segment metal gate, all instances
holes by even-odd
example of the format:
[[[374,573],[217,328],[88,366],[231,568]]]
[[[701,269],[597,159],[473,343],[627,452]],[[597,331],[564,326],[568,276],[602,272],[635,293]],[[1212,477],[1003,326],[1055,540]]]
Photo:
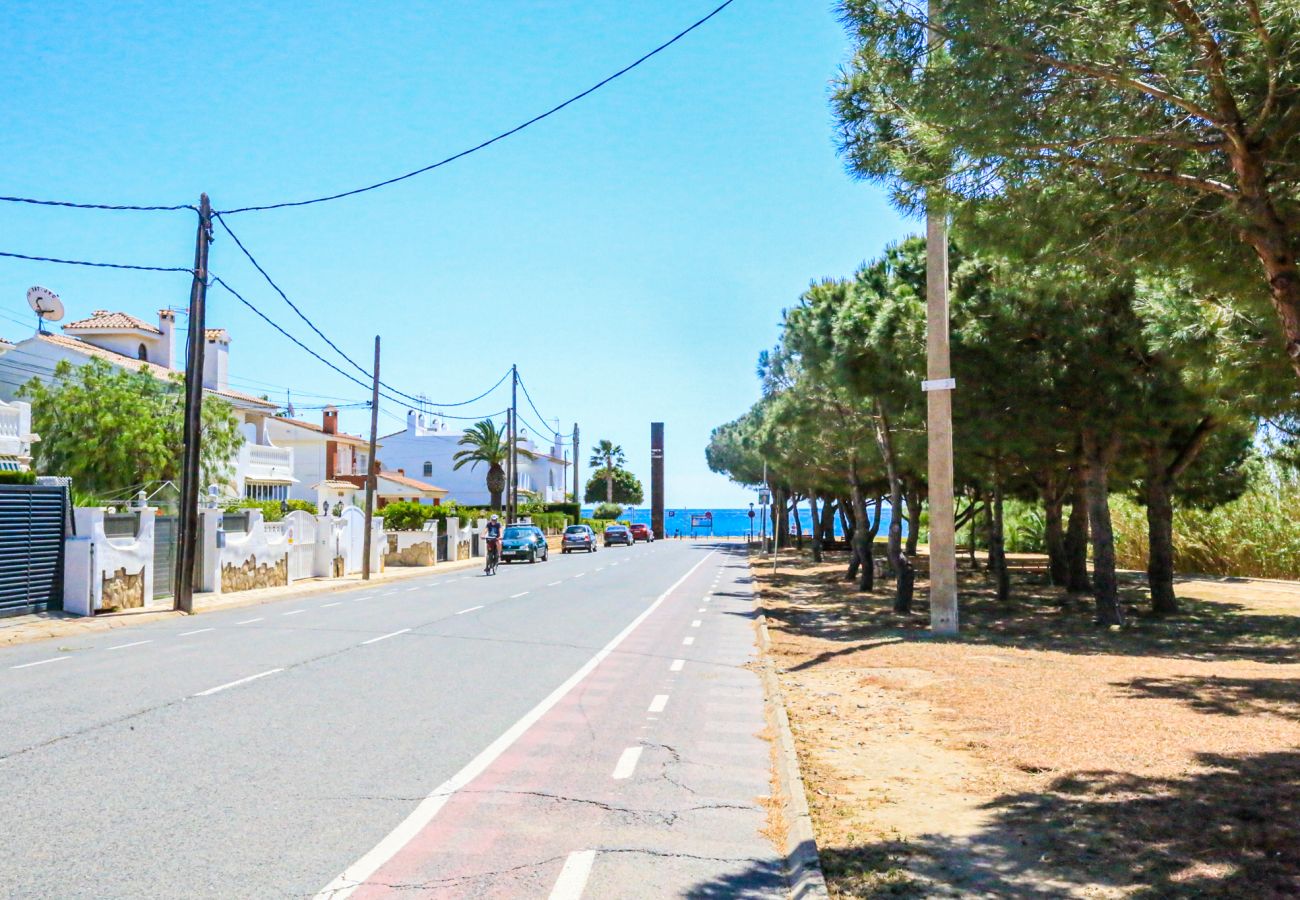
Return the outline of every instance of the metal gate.
[[[159,599],[173,596],[178,550],[178,515],[156,515],[155,520],[153,559],[153,599]],[[201,540],[196,545],[196,558],[201,549]]]
[[[0,484],[0,614],[31,612],[62,608],[64,541],[68,513],[66,488],[57,486],[17,485]]]
[[[289,514],[285,520],[285,530],[289,542],[288,553],[288,577],[290,581],[312,577],[316,537],[316,520],[306,512],[296,511]]]

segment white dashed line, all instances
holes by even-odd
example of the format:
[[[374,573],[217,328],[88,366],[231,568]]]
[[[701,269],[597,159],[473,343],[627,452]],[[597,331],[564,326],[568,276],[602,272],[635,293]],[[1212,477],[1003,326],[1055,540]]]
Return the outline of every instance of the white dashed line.
[[[14,669],[20,669],[42,665],[49,663],[60,661],[69,657],[56,657],[29,663],[12,666],[9,668]]]
[[[214,630],[214,628],[209,627],[181,633],[177,636],[189,636],[202,633],[207,632]]]
[[[193,696],[208,696],[230,688],[275,674],[284,670],[283,668],[276,668],[261,673],[240,679],[198,693]]]
[[[302,610],[298,610],[282,613],[283,616],[290,616],[300,614],[306,612],[306,610]]]
[[[706,612],[706,607],[701,606],[697,611],[697,612],[702,613]]]
[[[150,640],[140,640],[142,641],[137,641],[105,648],[107,650],[115,650],[124,649],[149,643],[152,641]]]
[[[685,659],[674,659],[670,667],[670,671],[677,672],[682,671],[685,663]]]
[[[407,592],[411,592],[416,591],[420,589],[419,586],[412,586],[414,587],[407,588]]]
[[[235,623],[237,625],[243,625],[263,621],[263,617],[257,617],[249,619],[240,621]]]
[[[617,763],[611,776],[615,779],[626,779],[632,775],[644,748],[638,746],[624,749]]]
[[[335,607],[341,605],[341,601],[331,602],[333,603],[324,604],[322,608],[328,608]]]
[[[530,591],[525,591],[515,594],[516,595],[511,595],[509,599],[516,599],[527,595]]]
[[[691,636],[688,636],[683,639],[683,644],[688,646],[694,644],[695,638]]]
[[[696,619],[691,622],[691,628],[699,628],[702,624],[702,620]]]
[[[663,694],[655,695],[647,711],[650,713],[658,713],[663,712],[669,699],[669,695]]]
[[[549,583],[548,584],[547,586],[556,586],[562,583],[562,579],[561,581],[557,581]]]
[[[459,615],[464,614],[483,608],[483,605],[477,605],[472,607],[461,610],[454,614]]]
[[[385,640],[392,637],[409,632],[411,628],[406,628],[361,642],[363,645],[372,644],[379,641]]]
[[[580,573],[572,577],[576,578],[574,579],[584,577],[586,573]]]
[[[582,896],[594,862],[596,850],[583,850],[570,853],[567,858],[555,885],[549,896],[549,900],[577,900]]]

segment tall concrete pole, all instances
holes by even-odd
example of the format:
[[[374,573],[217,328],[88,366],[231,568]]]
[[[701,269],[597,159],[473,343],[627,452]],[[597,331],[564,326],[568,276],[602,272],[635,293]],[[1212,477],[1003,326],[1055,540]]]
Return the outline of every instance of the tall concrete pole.
[[[651,527],[656,538],[662,538],[664,534],[665,493],[664,476],[664,422],[651,422]]]
[[[579,509],[582,502],[582,498],[580,492],[579,455],[580,451],[579,432],[579,425],[575,422],[573,429],[573,436],[572,440],[573,448],[573,463],[574,467],[573,478],[573,502],[579,504]]]
[[[958,612],[954,515],[952,396],[949,335],[949,290],[947,214],[940,204],[927,202],[927,379],[928,491],[930,510],[930,604],[932,633],[955,634],[958,630]],[[928,16],[932,22],[939,17],[942,0],[928,0]],[[941,40],[937,31],[930,29],[928,51],[933,54]]]
[[[371,549],[373,516],[378,469],[376,460],[377,420],[379,409],[380,336],[376,335],[375,340],[371,412],[371,427],[369,441],[365,490],[365,529],[363,539],[362,580],[369,580],[371,573]]]

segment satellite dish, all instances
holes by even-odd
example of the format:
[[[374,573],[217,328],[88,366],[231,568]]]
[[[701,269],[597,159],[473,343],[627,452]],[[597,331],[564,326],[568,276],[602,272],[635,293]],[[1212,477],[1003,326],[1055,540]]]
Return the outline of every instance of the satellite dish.
[[[53,292],[46,288],[38,286],[32,286],[27,293],[27,300],[29,305],[38,317],[38,331],[44,333],[43,324],[47,321],[55,322],[61,320],[64,316],[64,307],[59,297]]]

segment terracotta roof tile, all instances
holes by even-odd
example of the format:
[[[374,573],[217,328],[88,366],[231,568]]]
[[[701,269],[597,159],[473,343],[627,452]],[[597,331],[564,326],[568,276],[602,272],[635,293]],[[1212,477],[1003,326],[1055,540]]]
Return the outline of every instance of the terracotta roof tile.
[[[158,327],[125,313],[119,312],[110,312],[106,310],[95,310],[89,318],[72,322],[66,325],[62,326],[63,330],[94,329],[136,329],[159,335],[162,333]]]

